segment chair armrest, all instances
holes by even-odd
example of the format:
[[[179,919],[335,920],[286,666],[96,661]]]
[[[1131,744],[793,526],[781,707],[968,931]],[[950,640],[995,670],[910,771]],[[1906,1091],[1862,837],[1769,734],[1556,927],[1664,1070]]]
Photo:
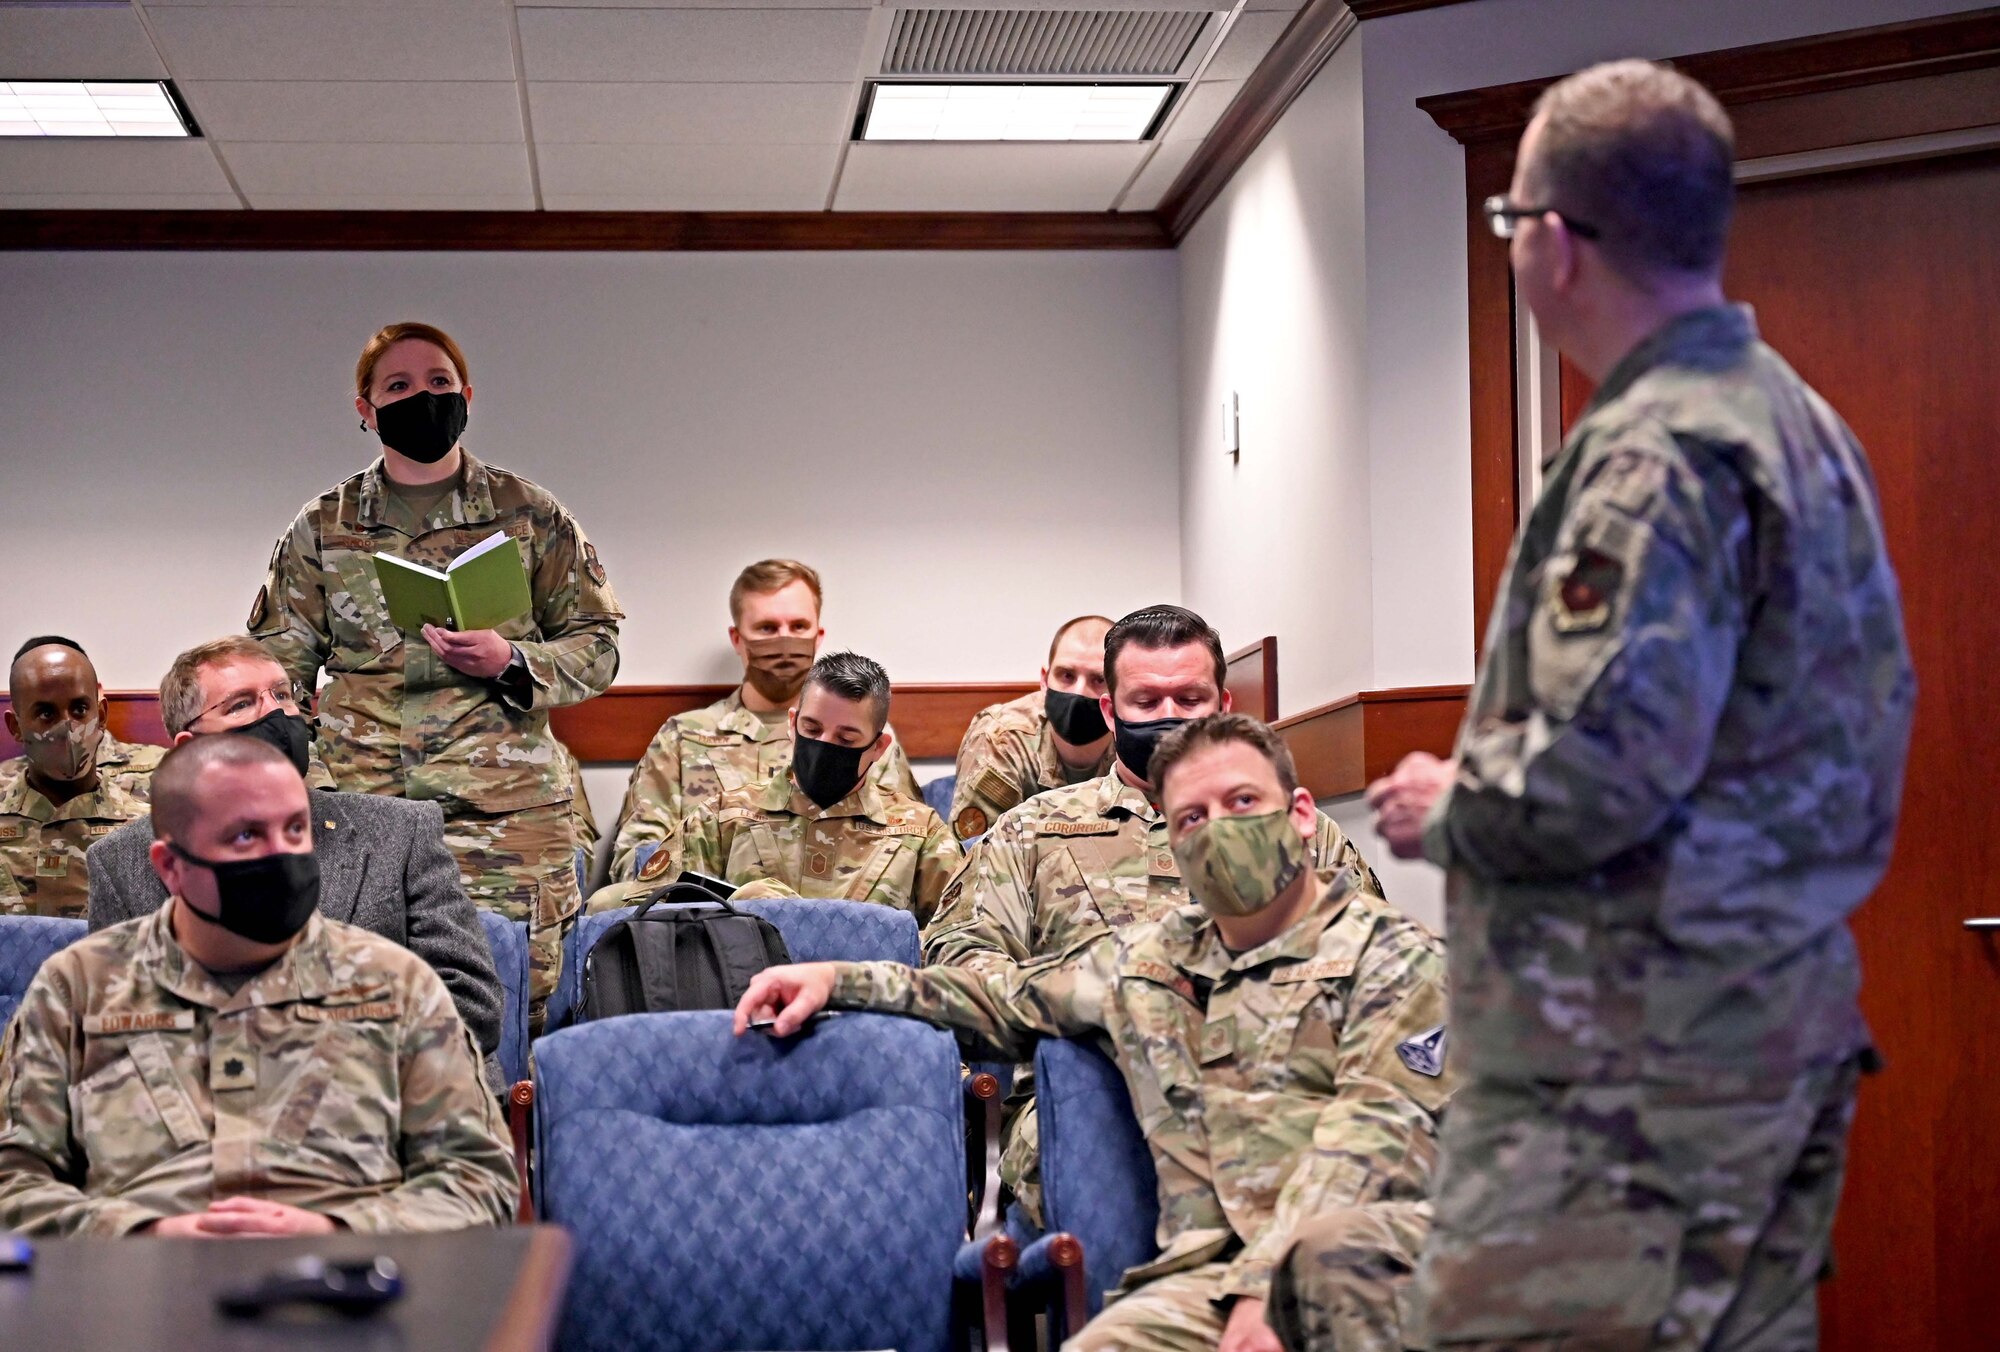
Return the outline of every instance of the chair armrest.
[[[536,1218],[530,1187],[530,1172],[529,1145],[535,1090],[533,1081],[523,1080],[512,1085],[508,1092],[507,1115],[517,1171],[519,1191],[516,1218],[520,1224],[533,1224]]]
[[[1089,1320],[1089,1311],[1085,1285],[1083,1244],[1067,1231],[1043,1235],[1020,1251],[1015,1264],[1015,1282],[1022,1285],[1050,1282],[1057,1286],[1065,1326],[1063,1337],[1075,1336]]]
[[[970,1070],[964,1077],[964,1090],[968,1100],[966,1116],[966,1156],[968,1215],[968,1230],[977,1229],[979,1215],[983,1204],[988,1144],[999,1137],[1003,1089],[998,1077],[987,1071]]]
[[[954,1259],[954,1279],[962,1284],[977,1280],[980,1291],[980,1318],[986,1352],[1009,1352],[1009,1323],[1008,1292],[1013,1283],[1020,1250],[1015,1240],[1006,1234],[993,1234],[984,1239],[969,1241],[960,1247]]]

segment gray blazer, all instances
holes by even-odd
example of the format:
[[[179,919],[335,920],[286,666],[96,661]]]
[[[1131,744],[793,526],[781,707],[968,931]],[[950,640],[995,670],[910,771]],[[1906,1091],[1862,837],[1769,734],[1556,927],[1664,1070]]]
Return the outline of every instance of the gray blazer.
[[[402,945],[427,961],[441,975],[465,1024],[489,1062],[499,1043],[504,994],[478,914],[463,890],[456,864],[442,843],[443,817],[437,804],[371,795],[311,789],[315,846],[322,874],[320,912],[329,918],[353,924]],[[86,854],[89,929],[93,931],[152,913],[168,896],[147,856],[154,839],[150,816],[142,816],[119,827],[91,846]]]

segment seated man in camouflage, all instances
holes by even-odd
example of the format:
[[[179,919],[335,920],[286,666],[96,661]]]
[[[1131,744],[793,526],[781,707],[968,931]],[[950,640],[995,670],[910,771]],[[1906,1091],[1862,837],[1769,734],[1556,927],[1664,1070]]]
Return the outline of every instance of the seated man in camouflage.
[[[789,965],[758,974],[738,1008],[735,1026],[775,1015],[775,1035],[789,1035],[822,1006],[910,1014],[955,1031],[968,1056],[1023,1059],[1040,1036],[1108,1039],[1152,1151],[1158,1182],[1160,1256],[1126,1273],[1120,1295],[1066,1349],[1255,1352],[1280,1346],[1266,1316],[1267,1295],[1302,1221],[1343,1217],[1351,1262],[1302,1271],[1290,1305],[1325,1309],[1340,1352],[1396,1352],[1403,1347],[1394,1289],[1411,1269],[1428,1224],[1427,1190],[1441,1112],[1451,1086],[1442,1054],[1446,997],[1442,947],[1434,936],[1372,893],[1354,866],[1315,871],[1310,857],[1317,813],[1277,735],[1248,716],[1214,715],[1165,738],[1151,759],[1174,855],[1197,903],[1099,937],[1064,958],[993,973],[886,963]]]
[[[644,879],[663,884],[678,870],[678,829],[697,808],[713,805],[724,790],[749,788],[788,767],[792,749],[786,712],[795,705],[824,633],[821,621],[822,586],[816,570],[796,560],[769,559],[745,567],[731,587],[729,640],[743,666],[744,682],[721,702],[667,719],[634,769],[618,817],[609,876],[614,881],[639,877],[638,851],[642,845],[656,845]],[[914,799],[921,796],[909,764],[892,731],[890,746],[869,772],[872,783]]]
[[[715,805],[694,808],[683,823],[679,859],[686,870],[726,879],[742,898],[799,896],[873,902],[912,912],[921,926],[929,920],[947,881],[962,859],[960,848],[935,812],[919,799],[880,785],[871,772],[888,750],[889,677],[879,664],[857,654],[836,652],[812,665],[789,721],[795,747],[787,765],[754,785],[725,791]],[[633,904],[667,879],[645,879],[608,886],[591,896],[589,908],[595,912]]]
[[[982,835],[1003,812],[1043,791],[1069,786],[1107,774],[1113,761],[1112,737],[1099,705],[1105,690],[1102,641],[1113,621],[1094,615],[1071,619],[1058,629],[1040,676],[1040,688],[1026,696],[982,709],[970,723],[957,755],[955,790],[948,819],[961,842]]]
[[[49,958],[32,982],[0,1048],[0,1229],[51,1235],[289,1235],[331,1232],[444,1230],[505,1223],[516,1197],[516,1175],[496,1103],[481,1082],[479,1055],[437,973],[401,946],[319,914],[314,811],[301,775],[277,748],[243,735],[195,738],[169,752],[154,777],[152,864],[171,896],[164,908],[90,936]]]
[[[118,742],[104,725],[108,705],[91,661],[75,641],[55,635],[28,639],[16,653],[10,669],[6,730],[24,746],[24,755],[0,762],[0,912],[75,917],[84,915],[89,892],[85,856],[90,845],[122,823],[146,813],[149,776],[164,754],[163,748]]]

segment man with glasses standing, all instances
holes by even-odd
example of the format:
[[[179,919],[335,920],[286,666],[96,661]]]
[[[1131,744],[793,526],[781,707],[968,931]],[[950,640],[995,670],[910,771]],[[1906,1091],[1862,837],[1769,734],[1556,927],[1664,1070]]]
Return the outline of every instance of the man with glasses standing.
[[[497,1063],[503,993],[477,913],[463,890],[456,865],[443,844],[443,813],[434,803],[312,787],[313,832],[323,877],[319,906],[324,915],[374,932],[411,950],[437,970],[486,1061],[489,1086],[502,1088]],[[295,702],[288,674],[257,641],[247,636],[233,636],[195,647],[176,658],[161,688],[161,719],[176,746],[200,736],[232,733],[274,745],[303,776],[308,771],[312,735]],[[88,851],[90,928],[93,932],[151,913],[167,900],[168,890],[149,860],[155,833],[151,816],[141,816],[103,838]]]
[[[1897,820],[1915,685],[1871,472],[1862,448],[1832,408],[1759,339],[1751,311],[1725,302],[1720,278],[1733,192],[1733,131],[1713,96],[1669,68],[1632,60],[1586,70],[1549,88],[1523,137],[1510,196],[1486,208],[1541,329],[1598,387],[1557,455],[1514,549],[1452,761],[1416,754],[1370,790],[1384,838],[1400,857],[1422,854],[1446,869],[1453,1063],[1463,1081],[1443,1128],[1433,1224],[1416,1285],[1432,1348],[1544,1347],[1793,1349],[1817,1346],[1815,1283],[1826,1267],[1858,1077],[1874,1056],[1857,1001],[1859,966],[1847,918],[1884,875]]]

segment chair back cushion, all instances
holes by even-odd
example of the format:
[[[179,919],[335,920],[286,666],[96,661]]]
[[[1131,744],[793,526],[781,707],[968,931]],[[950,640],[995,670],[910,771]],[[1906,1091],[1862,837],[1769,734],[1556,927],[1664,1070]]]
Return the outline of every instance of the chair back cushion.
[[[1125,1270],[1151,1260],[1157,1253],[1158,1196],[1152,1156],[1138,1124],[1126,1083],[1111,1059],[1091,1043],[1067,1039],[1041,1041],[1034,1058],[1046,1230],[1070,1232],[1083,1242],[1086,1287],[1093,1315],[1102,1308],[1105,1292],[1116,1288]]]
[[[26,915],[0,916],[0,1030],[10,1020],[29,984],[47,957],[85,936],[88,927],[86,920]]]
[[[480,916],[503,989],[503,1005],[500,1041],[496,1057],[508,1084],[528,1078],[529,1008],[528,990],[530,971],[525,922],[511,921],[493,912],[481,910]]]
[[[897,1347],[907,1352],[943,1352],[949,1343],[953,1257],[964,1228],[963,1133],[957,1049],[949,1035],[914,1020],[845,1013],[817,1021],[802,1038],[733,1037],[728,1012],[636,1014],[564,1029],[536,1043],[537,1188],[541,1218],[570,1227],[577,1248],[559,1342],[567,1351]]]

